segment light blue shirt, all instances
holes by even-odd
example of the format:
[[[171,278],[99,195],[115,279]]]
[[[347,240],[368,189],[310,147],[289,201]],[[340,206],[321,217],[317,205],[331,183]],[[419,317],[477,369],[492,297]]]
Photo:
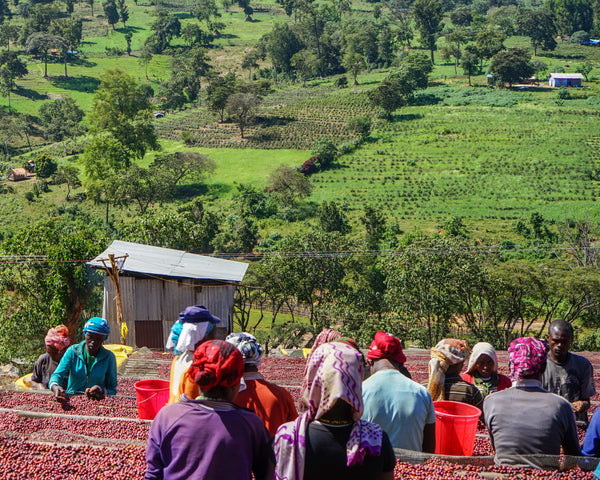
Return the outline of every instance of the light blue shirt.
[[[88,374],[83,353],[85,346],[85,341],[69,347],[49,381],[49,389],[54,384],[62,384],[63,378],[68,377],[68,385],[66,391],[67,394],[82,393],[88,388],[97,385],[103,388],[108,395],[115,395],[117,386],[117,373],[116,358],[114,353],[101,346],[96,357],[96,361],[92,366]]]
[[[397,370],[388,369],[377,372],[363,382],[363,394],[364,408],[363,419],[380,425],[388,435],[393,447],[416,451],[422,451],[424,428],[426,424],[435,424],[436,418],[432,399],[426,388],[406,377]]]

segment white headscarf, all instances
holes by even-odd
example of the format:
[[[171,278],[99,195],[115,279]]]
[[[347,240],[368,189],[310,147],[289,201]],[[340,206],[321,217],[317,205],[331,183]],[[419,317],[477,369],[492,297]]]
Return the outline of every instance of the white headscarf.
[[[198,342],[199,342],[206,336],[209,325],[215,327],[211,322],[205,322],[191,323],[185,322],[183,326],[177,342],[176,348],[179,352],[194,351]]]
[[[494,347],[490,343],[484,342],[480,342],[475,344],[468,362],[467,373],[471,374],[474,369],[478,359],[482,355],[487,355],[492,359],[494,364],[493,369],[494,372],[497,372],[498,368],[497,356]]]

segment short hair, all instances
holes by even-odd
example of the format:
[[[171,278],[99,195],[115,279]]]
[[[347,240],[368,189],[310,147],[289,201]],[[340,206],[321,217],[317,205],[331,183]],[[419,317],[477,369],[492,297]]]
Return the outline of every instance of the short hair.
[[[548,334],[550,335],[553,329],[559,332],[564,332],[568,334],[572,339],[574,336],[574,332],[571,323],[561,319],[552,321],[550,324],[548,330]]]

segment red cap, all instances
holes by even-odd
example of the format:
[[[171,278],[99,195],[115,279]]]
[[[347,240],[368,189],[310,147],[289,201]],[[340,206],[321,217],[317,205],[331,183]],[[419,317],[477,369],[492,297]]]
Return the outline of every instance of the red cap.
[[[375,335],[374,339],[371,344],[367,355],[367,359],[372,360],[386,358],[402,363],[406,362],[406,357],[403,352],[400,340],[397,337],[379,330]]]

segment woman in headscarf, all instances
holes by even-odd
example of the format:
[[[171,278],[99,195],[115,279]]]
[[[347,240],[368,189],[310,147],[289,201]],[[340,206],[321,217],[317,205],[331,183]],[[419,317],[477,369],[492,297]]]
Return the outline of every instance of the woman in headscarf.
[[[40,355],[34,365],[31,380],[31,387],[35,389],[47,389],[49,383],[50,377],[54,372],[67,349],[70,344],[69,331],[65,325],[59,325],[49,329],[45,338],[46,353]],[[63,386],[66,387],[66,381]]]
[[[306,386],[301,401],[308,409],[294,421],[282,425],[277,431],[274,442],[274,448],[277,461],[275,478],[279,480],[310,480],[328,478],[392,480],[395,461],[393,450],[387,436],[380,426],[360,419],[363,413],[362,382],[364,370],[364,360],[361,353],[349,344],[338,342],[331,342],[318,347],[310,357],[306,377]]]
[[[478,388],[462,379],[459,374],[470,351],[467,342],[463,340],[449,338],[441,340],[436,346],[431,348],[431,359],[428,366],[429,376],[427,387],[434,401],[441,400],[445,400],[461,402],[471,404],[482,410],[483,398]]]
[[[181,401],[166,406],[159,411],[151,426],[146,452],[147,468],[145,474],[145,480],[202,480],[249,479],[253,472],[255,480],[269,480],[273,479],[274,458],[270,443],[270,436],[260,418],[246,409],[238,406],[232,402],[238,392],[244,369],[243,357],[232,344],[219,340],[210,340],[202,343],[195,351],[189,373],[196,381],[202,394],[194,400],[183,395]]]
[[[479,342],[474,346],[468,362],[467,371],[461,375],[461,378],[467,382],[474,384],[480,391],[483,398],[492,393],[511,387],[512,384],[510,378],[505,375],[498,373],[498,365],[496,352],[493,346],[486,342]]]
[[[195,398],[199,393],[198,386],[193,377],[190,377],[186,374],[192,363],[194,351],[202,342],[214,339],[216,332],[216,324],[220,322],[219,318],[211,314],[205,306],[201,305],[189,306],[180,314],[181,330],[177,337],[177,342],[174,347],[180,354],[174,357],[171,367],[170,374],[170,395],[168,403],[173,403],[178,401],[183,393],[187,393],[190,398]]]
[[[110,330],[107,320],[97,317],[93,317],[85,323],[83,331],[85,339],[81,343],[71,346],[66,352],[55,371],[50,378],[49,387],[58,400],[66,400],[66,394],[85,393],[89,399],[100,400],[107,395],[115,395],[117,386],[117,370],[115,354],[101,346],[108,337]],[[66,377],[68,381],[66,390],[61,386]]]
[[[231,334],[225,339],[240,351],[244,360],[244,377],[245,389],[239,392],[234,401],[238,405],[252,410],[262,419],[270,434],[274,435],[278,427],[284,423],[296,419],[298,415],[294,402],[289,391],[286,389],[266,380],[258,371],[263,352],[263,348],[253,335],[244,332]]]

